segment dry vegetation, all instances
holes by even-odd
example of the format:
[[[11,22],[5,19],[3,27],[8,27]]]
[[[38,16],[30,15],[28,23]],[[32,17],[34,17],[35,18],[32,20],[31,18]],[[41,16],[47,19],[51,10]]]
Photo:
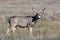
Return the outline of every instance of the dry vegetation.
[[[8,0],[0,0],[0,40],[60,40],[60,0],[10,0],[12,1]],[[9,26],[9,25],[6,19],[10,16],[15,15],[19,15],[17,16],[24,15],[33,15],[32,9],[32,5],[33,7],[37,12],[41,12],[41,9],[45,7],[46,7],[45,16],[44,15],[40,21],[39,19],[39,21],[33,28],[33,35],[31,36],[30,37],[29,32],[27,28],[17,28],[17,29],[14,35],[10,33],[9,35],[5,35],[6,31]]]

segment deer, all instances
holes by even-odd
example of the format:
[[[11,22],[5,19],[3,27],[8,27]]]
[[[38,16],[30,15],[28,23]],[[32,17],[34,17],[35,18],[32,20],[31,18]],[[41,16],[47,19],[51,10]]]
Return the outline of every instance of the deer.
[[[12,16],[8,18],[8,22],[10,26],[9,27],[6,33],[7,35],[10,31],[14,32],[15,32],[15,31],[17,27],[24,28],[28,28],[28,29],[31,35],[32,33],[32,27],[36,24],[38,19],[42,19],[41,18],[44,13],[44,10],[47,8],[42,9],[42,12],[40,13],[35,12],[35,15],[31,16]],[[33,8],[32,7],[32,9],[33,9]],[[33,11],[34,13],[34,10]]]

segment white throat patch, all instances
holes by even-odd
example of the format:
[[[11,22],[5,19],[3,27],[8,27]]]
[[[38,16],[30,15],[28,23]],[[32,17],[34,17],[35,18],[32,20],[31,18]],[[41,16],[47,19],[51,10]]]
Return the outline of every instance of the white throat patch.
[[[41,18],[41,16],[38,16],[38,18]]]

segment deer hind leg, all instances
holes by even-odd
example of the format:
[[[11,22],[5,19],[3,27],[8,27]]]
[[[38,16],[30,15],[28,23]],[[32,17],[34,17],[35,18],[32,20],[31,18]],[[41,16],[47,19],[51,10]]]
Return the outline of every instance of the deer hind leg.
[[[11,28],[11,32],[14,33],[16,29],[16,24],[14,24]]]
[[[6,34],[10,34],[8,33],[10,32],[14,33],[16,29],[15,27],[16,25],[15,24],[10,27],[12,28],[8,28],[7,32],[6,33]]]
[[[16,29],[17,28],[13,28],[12,26],[11,30],[9,27],[6,33],[6,34],[10,34],[8,33],[10,32],[14,33]]]
[[[12,30],[9,28],[8,28],[6,34],[10,34],[8,33]]]

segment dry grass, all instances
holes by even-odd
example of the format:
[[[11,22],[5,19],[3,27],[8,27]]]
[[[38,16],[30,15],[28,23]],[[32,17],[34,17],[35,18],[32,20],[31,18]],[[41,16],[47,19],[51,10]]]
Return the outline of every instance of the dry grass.
[[[8,0],[0,0],[0,40],[60,40],[60,0],[42,0],[44,1],[40,0],[10,0],[12,1]],[[14,35],[10,33],[10,35],[5,35],[6,31],[9,26],[9,25],[6,19],[8,16],[19,15],[17,16],[24,15],[33,15],[32,7],[33,5],[34,10],[38,11],[36,12],[41,12],[41,8],[42,10],[45,6],[46,7],[46,11],[44,12],[48,15],[46,15],[42,18],[43,19],[39,21],[33,28],[33,35],[31,36],[30,37],[29,32],[27,28],[17,28],[17,29]]]
[[[0,26],[1,24],[0,29],[0,39],[3,40],[60,40],[60,21],[48,21],[44,20],[46,21],[43,20],[41,21],[39,21],[35,26],[34,28],[33,26],[33,35],[31,36],[30,37],[29,32],[27,28],[17,28],[17,29],[14,35],[10,33],[10,35],[5,35],[5,33],[7,29],[8,24],[8,22],[6,27],[6,23],[1,23]],[[3,34],[2,35],[2,33],[3,33]]]

